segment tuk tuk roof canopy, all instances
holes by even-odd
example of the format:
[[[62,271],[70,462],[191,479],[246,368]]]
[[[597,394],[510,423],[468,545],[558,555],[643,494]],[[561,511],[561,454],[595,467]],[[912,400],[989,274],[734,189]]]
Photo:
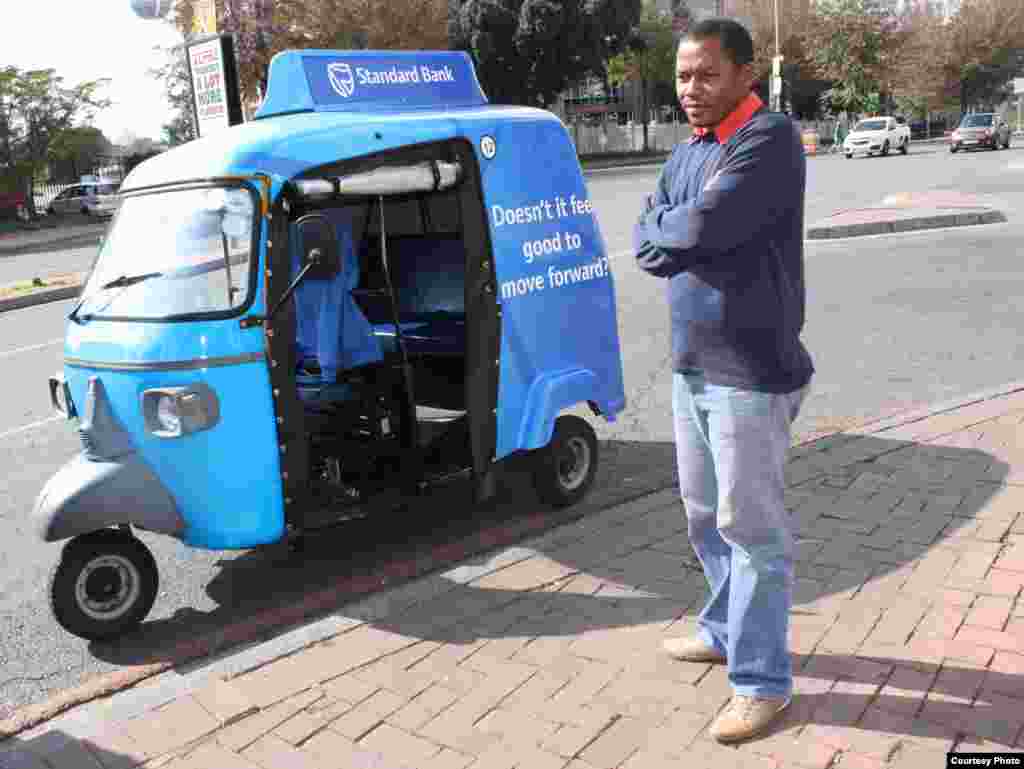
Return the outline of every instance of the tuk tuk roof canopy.
[[[486,105],[488,101],[480,86],[471,58],[462,51],[346,51],[313,49],[283,51],[274,56],[270,64],[266,97],[254,116],[256,120],[296,112],[365,112],[422,109],[442,110],[446,108],[459,109]]]
[[[149,186],[203,178],[264,173],[273,177],[275,189],[283,182],[324,164],[420,144],[450,140],[494,131],[496,122],[516,126],[515,132],[526,131],[515,152],[521,156],[530,146],[530,127],[539,123],[558,122],[557,115],[537,108],[490,104],[466,109],[414,110],[383,112],[307,112],[247,122],[180,145],[145,161],[131,171],[122,186],[122,193]]]

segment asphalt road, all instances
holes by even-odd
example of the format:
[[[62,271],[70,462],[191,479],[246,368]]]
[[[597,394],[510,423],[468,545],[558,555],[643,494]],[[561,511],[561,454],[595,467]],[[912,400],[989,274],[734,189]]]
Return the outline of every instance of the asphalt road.
[[[1018,310],[1024,279],[1018,264],[1024,219],[1024,151],[950,156],[942,147],[916,148],[910,156],[848,161],[838,156],[811,159],[807,206],[809,223],[838,209],[873,204],[889,193],[951,188],[1001,196],[1007,203],[1008,224],[936,232],[807,244],[808,317],[805,337],[819,371],[795,429],[798,436],[1020,379],[1024,361],[1024,316]],[[6,378],[0,408],[0,580],[0,719],[16,708],[123,665],[154,660],[175,639],[246,616],[258,608],[286,601],[373,561],[380,553],[448,537],[479,525],[481,519],[519,515],[536,510],[536,500],[514,472],[507,477],[502,501],[479,511],[444,497],[426,501],[424,514],[385,528],[367,523],[321,538],[303,566],[273,564],[263,554],[190,551],[166,539],[142,535],[154,549],[161,571],[161,593],[149,621],[137,637],[115,644],[87,644],[60,631],[50,618],[45,595],[47,576],[60,548],[37,542],[27,529],[27,513],[45,480],[79,448],[72,424],[52,419],[45,378],[60,367],[62,327],[71,301],[0,314],[0,369]],[[656,168],[594,173],[589,176],[590,193],[614,263],[629,409],[619,423],[594,423],[604,441],[600,482],[584,507],[590,510],[671,482],[674,475],[669,384],[667,313],[662,282],[637,271],[628,252],[632,223],[642,198],[653,186]],[[25,265],[49,265],[56,272],[88,265],[92,252],[80,250],[4,258],[0,263],[11,274]],[[447,528],[439,527],[441,510],[455,511]]]
[[[90,267],[97,251],[97,246],[88,246],[49,251],[44,251],[11,255],[0,255],[0,285],[30,280],[34,277],[44,277],[61,273],[87,271]]]

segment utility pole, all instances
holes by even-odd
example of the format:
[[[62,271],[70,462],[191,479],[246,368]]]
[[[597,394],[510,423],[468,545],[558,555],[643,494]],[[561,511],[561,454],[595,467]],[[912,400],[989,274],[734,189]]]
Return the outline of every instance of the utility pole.
[[[783,58],[780,53],[779,30],[779,13],[778,0],[773,0],[774,6],[774,20],[775,54],[772,63],[771,92],[771,110],[775,112],[781,112],[782,71],[781,70]]]
[[[1014,92],[1017,97],[1017,133],[1022,133],[1022,103],[1024,103],[1024,78],[1014,78]]]

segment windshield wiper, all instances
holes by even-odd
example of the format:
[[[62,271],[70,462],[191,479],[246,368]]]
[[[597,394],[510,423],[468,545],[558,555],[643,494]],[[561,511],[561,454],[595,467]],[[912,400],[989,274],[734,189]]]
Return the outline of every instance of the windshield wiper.
[[[152,272],[133,276],[123,275],[100,286],[98,290],[101,291],[114,288],[125,288],[145,281],[149,279],[162,276],[163,272]],[[79,312],[87,300],[87,297],[82,297],[76,306],[69,315],[69,320],[79,324],[94,317],[93,313],[79,315]],[[108,301],[107,306],[111,303]]]
[[[132,276],[123,275],[101,286],[100,290],[130,286],[152,278],[162,276],[163,272],[153,272]]]

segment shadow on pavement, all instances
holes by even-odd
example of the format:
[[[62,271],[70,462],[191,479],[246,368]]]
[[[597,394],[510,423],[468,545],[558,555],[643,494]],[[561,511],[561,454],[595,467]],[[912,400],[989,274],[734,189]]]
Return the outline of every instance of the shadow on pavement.
[[[609,509],[616,502],[638,497],[640,491],[674,486],[674,448],[671,443],[614,443],[603,445],[603,470],[599,483],[583,506],[545,519],[522,467],[509,469],[494,504],[475,509],[465,503],[466,487],[457,483],[424,500],[400,521],[361,521],[312,539],[305,551],[280,560],[256,551],[226,561],[207,591],[221,606],[212,613],[192,612],[145,624],[137,634],[110,645],[92,644],[92,654],[118,665],[139,664],[179,658],[182,646],[202,637],[227,638],[226,649],[239,639],[222,636],[223,628],[302,601],[319,591],[328,598],[295,622],[333,613],[370,621],[373,625],[411,638],[464,645],[498,642],[510,655],[522,646],[570,641],[579,654],[656,656],[657,636],[674,623],[686,627],[702,604],[707,590],[686,536],[683,510],[670,491],[659,502],[641,501],[631,509]],[[952,445],[924,445],[869,436],[838,435],[797,449],[791,460],[790,506],[800,533],[794,622],[816,621],[824,603],[849,600],[868,583],[906,576],[919,557],[954,540],[975,525],[1009,471],[1007,465],[984,451]],[[571,524],[549,532],[519,562],[466,584],[458,584],[437,572],[416,585],[346,611],[345,605],[372,594],[380,576],[413,567],[427,554],[441,555],[441,569],[450,569],[457,558],[444,558],[452,543],[501,524],[505,534],[473,541],[477,552],[512,543],[526,531],[535,535],[558,520]],[[854,657],[817,655],[813,666],[846,670]],[[813,694],[806,701],[831,708],[843,698]],[[266,639],[289,628],[280,622],[266,624],[258,634]],[[336,587],[346,581],[365,585],[360,596]],[[445,525],[438,526],[440,512],[445,510]],[[532,522],[517,535],[514,527]]]
[[[166,619],[147,621],[136,633],[112,643],[91,643],[89,649],[96,658],[118,665],[146,664],[174,658],[179,645],[191,643],[202,633],[216,633],[229,624],[249,620],[261,612],[291,606],[319,591],[338,590],[321,614],[366,595],[365,588],[354,592],[337,586],[356,582],[363,584],[375,576],[411,568],[421,571],[432,561],[440,568],[450,568],[452,561],[507,544],[548,527],[575,520],[675,483],[674,447],[671,443],[606,441],[601,443],[598,475],[591,493],[581,504],[561,512],[544,508],[534,493],[527,458],[510,461],[499,476],[497,497],[483,506],[472,505],[470,484],[461,481],[438,487],[412,505],[408,512],[349,522],[307,537],[302,552],[290,554],[278,546],[236,554],[225,552],[220,571],[205,589],[219,607],[211,612],[185,609]],[[407,573],[392,580],[392,585],[411,575]]]
[[[1024,684],[1024,677],[965,663],[943,663],[868,655],[858,657],[832,654],[816,654],[812,657],[795,657],[795,685],[798,691],[787,714],[764,737],[790,735],[802,728],[801,737],[831,747],[872,757],[879,761],[892,760],[899,743],[930,751],[938,761],[958,742],[957,751],[1014,749],[1019,734],[1024,726],[1024,708],[1019,698]]]
[[[109,769],[136,766],[142,758],[131,753],[117,752],[91,744],[87,747],[85,743],[59,730],[51,730],[41,736],[29,739],[15,737],[0,743],[0,769],[48,769],[52,767],[72,767],[76,769]]]

